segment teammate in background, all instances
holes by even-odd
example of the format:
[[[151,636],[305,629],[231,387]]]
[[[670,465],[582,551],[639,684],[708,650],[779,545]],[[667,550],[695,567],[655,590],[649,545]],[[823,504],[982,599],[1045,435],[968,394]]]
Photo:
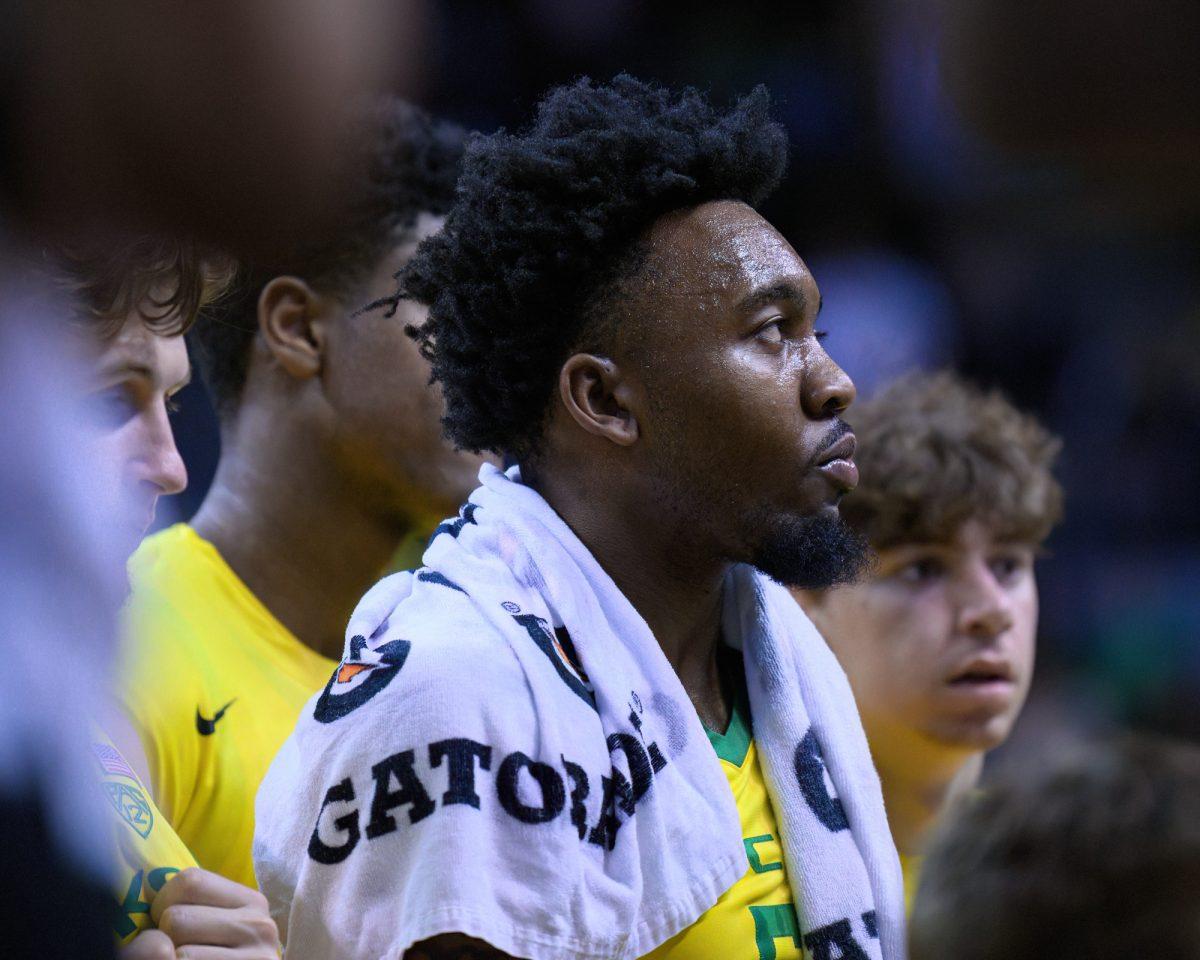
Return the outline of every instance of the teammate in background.
[[[1200,896],[1200,750],[1193,744],[1134,735],[1117,741],[1082,744],[1070,755],[1012,769],[951,809],[932,837],[911,920],[910,953],[912,960],[1051,960],[1122,960],[1132,955],[1173,960],[1200,959],[1196,906]]]
[[[424,243],[400,278],[401,292],[431,306],[417,334],[447,397],[446,431],[460,448],[498,452],[520,464],[504,473],[486,468],[459,517],[439,528],[418,571],[384,579],[365,596],[347,628],[344,661],[277,755],[259,793],[254,865],[295,958],[625,957],[694,958],[898,957],[903,952],[901,879],[867,745],[843,671],[788,594],[759,570],[786,582],[825,586],[856,574],[866,548],[838,519],[837,500],[855,482],[854,439],[839,416],[854,398],[854,385],[820,345],[818,285],[790,244],[754,209],[780,182],[788,148],[762,88],[722,112],[693,90],[674,91],[621,75],[610,84],[577,83],[550,91],[527,130],[473,139],[444,230]]]
[[[452,199],[465,132],[398,101],[387,101],[368,115],[370,179],[361,184],[338,232],[312,241],[282,267],[268,270],[244,263],[207,323],[194,331],[197,360],[220,415],[222,452],[213,487],[190,524],[178,524],[146,540],[132,560],[122,697],[146,749],[152,786],[166,816],[204,867],[248,885],[255,883],[251,857],[255,793],[271,759],[295,723],[301,705],[327,682],[342,648],[344,624],[360,595],[384,571],[404,537],[429,535],[437,519],[455,510],[474,484],[480,458],[453,452],[440,438],[441,394],[429,386],[429,369],[403,327],[422,318],[418,307],[382,301],[395,290],[394,276],[422,238],[437,230]]]
[[[158,496],[183,490],[187,477],[167,420],[173,397],[191,377],[183,333],[223,287],[229,271],[202,256],[188,243],[141,238],[99,251],[72,251],[59,254],[47,271],[79,307],[78,337],[94,378],[79,410],[95,420],[92,491],[130,554],[152,521]],[[111,804],[116,885],[112,924],[125,960],[176,956],[176,948],[221,947],[230,958],[268,958],[276,955],[279,937],[259,892],[197,868],[190,852],[157,810],[151,793],[145,789],[145,762],[139,742],[115,706],[96,719],[91,748],[104,793]]]
[[[878,555],[877,567],[860,582],[827,590],[794,591],[848,673],[881,779],[892,833],[905,868],[906,893],[910,906],[926,835],[949,801],[977,783],[986,752],[1005,741],[1026,698],[1033,671],[1038,602],[1034,563],[1042,544],[1061,515],[1062,492],[1051,471],[1060,442],[999,394],[983,392],[950,373],[910,375],[856,406],[851,420],[860,441],[859,485],[840,506],[845,520],[867,538]]]

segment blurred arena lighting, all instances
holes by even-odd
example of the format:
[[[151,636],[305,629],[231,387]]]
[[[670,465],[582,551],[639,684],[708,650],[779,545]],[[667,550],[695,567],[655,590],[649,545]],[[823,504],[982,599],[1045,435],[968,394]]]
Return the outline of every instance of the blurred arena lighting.
[[[1191,0],[1150,0],[1136,5],[1069,0],[1052,4],[1003,0],[922,0],[921,5],[936,21],[941,40],[941,64],[944,83],[968,120],[1003,147],[1067,160],[1126,207],[1165,217],[1192,216],[1200,207],[1200,87],[1196,64],[1200,61],[1200,5]]]

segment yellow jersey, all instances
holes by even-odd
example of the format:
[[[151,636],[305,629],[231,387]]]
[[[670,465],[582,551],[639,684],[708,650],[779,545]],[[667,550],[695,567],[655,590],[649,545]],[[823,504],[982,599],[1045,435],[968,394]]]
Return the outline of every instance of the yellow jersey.
[[[776,821],[752,735],[748,705],[743,685],[735,698],[729,725],[724,735],[707,731],[734,795],[742,828],[744,845],[749,866],[746,872],[699,920],[645,956],[647,960],[798,960],[802,957],[801,930],[786,871]]]
[[[141,930],[151,926],[150,903],[155,893],[175,874],[197,864],[190,852],[159,811],[151,796],[109,737],[93,725],[91,733],[91,750],[98,767],[102,790],[108,801],[116,872],[115,887],[116,908],[113,914],[113,928],[118,944],[125,944]]]
[[[125,606],[119,694],[144,746],[154,794],[164,815],[203,867],[247,886],[255,886],[251,853],[255,795],[272,758],[293,729],[304,701],[323,687],[338,664],[305,646],[266,609],[208,542],[183,523],[146,538],[129,562],[130,596]]]

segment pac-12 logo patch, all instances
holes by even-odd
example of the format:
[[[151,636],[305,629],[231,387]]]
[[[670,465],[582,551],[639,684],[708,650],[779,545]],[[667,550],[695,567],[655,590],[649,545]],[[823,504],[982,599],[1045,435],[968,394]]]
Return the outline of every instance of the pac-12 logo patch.
[[[319,697],[314,710],[314,718],[321,723],[330,723],[341,718],[366,703],[388,685],[403,666],[412,644],[408,641],[400,639],[389,641],[372,650],[367,648],[367,642],[364,637],[357,635],[351,638],[350,652],[339,664]]]
[[[119,816],[144,839],[148,839],[152,829],[154,820],[150,805],[143,793],[137,787],[126,784],[106,781],[103,785],[108,796]]]

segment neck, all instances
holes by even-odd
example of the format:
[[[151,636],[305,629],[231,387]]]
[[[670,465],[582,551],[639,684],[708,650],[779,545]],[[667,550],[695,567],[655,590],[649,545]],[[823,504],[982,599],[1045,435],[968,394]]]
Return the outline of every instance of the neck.
[[[882,751],[874,751],[890,827],[898,852],[907,856],[920,854],[930,830],[951,801],[974,788],[978,782],[982,769],[983,753],[959,751],[937,755],[938,751],[931,749],[925,751],[905,751],[899,754],[899,762],[891,762]]]
[[[191,523],[198,534],[210,542],[263,605],[305,645],[334,660],[341,656],[345,625],[359,598],[381,574],[406,530],[395,518],[373,509],[331,466],[334,458],[314,453],[315,443],[287,443],[277,428],[268,438],[248,429],[229,433],[212,487]]]
[[[664,529],[660,505],[633,498],[621,498],[591,479],[601,471],[591,471],[587,480],[540,472],[530,482],[572,529],[648,625],[652,633],[691,698],[703,722],[714,729],[726,729],[729,706],[723,700],[715,656],[720,637],[722,585],[729,566],[698,545],[686,541],[679,530]]]

